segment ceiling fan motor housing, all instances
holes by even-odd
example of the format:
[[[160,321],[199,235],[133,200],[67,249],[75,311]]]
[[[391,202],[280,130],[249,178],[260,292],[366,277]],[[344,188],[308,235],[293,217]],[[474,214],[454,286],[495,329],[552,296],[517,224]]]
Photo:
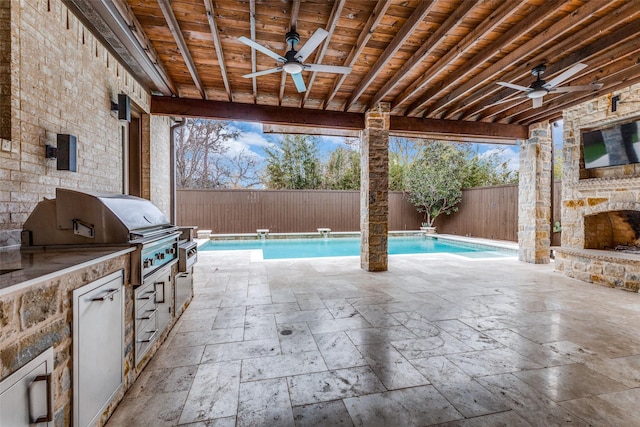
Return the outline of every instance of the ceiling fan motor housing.
[[[295,58],[297,52],[294,50],[289,50],[285,55],[286,62],[282,66],[285,72],[292,74],[296,74],[301,72],[304,68],[303,64]]]

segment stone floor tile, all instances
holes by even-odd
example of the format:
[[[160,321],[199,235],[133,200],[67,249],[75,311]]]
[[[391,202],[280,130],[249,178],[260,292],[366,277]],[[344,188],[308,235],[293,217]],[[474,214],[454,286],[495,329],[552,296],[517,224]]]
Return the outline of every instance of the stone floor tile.
[[[294,421],[296,426],[303,427],[303,426],[324,427],[354,427],[351,419],[342,400],[326,402],[299,406],[293,407]]]
[[[223,418],[219,418],[211,420],[201,421],[193,423],[181,424],[180,423],[180,427],[236,427],[236,417],[227,417]]]
[[[253,359],[247,359],[242,362],[242,381],[251,381],[297,375],[314,372],[318,372],[328,370],[319,351],[312,351],[310,352],[298,353],[264,357]]]
[[[367,363],[362,355],[344,332],[320,334],[313,335],[320,351],[327,366],[330,370],[346,368],[366,365]]]
[[[292,376],[288,378],[289,391],[292,405],[296,406],[316,403],[330,401],[347,397],[359,396],[384,391],[385,388],[373,371],[367,366],[329,371],[325,371],[303,375]]]
[[[634,411],[629,412],[598,396],[592,396],[579,399],[566,401],[561,403],[562,407],[580,417],[585,423],[585,425],[594,426],[599,426],[634,427],[640,425],[640,417],[637,411],[637,400]]]
[[[329,320],[333,320],[333,317],[329,311],[325,308],[320,309],[306,310],[295,311],[297,312],[277,313],[276,316],[276,321],[278,324],[285,323],[294,323],[312,321]]]
[[[244,330],[244,334],[243,336],[244,340],[250,340],[271,339],[278,340],[278,331],[274,314],[249,314],[245,316]]]
[[[153,357],[145,369],[146,370],[167,368],[193,365],[197,365],[201,362],[205,347],[204,345],[185,347],[175,347],[166,345],[166,341],[159,349]]]
[[[345,331],[355,345],[362,345],[389,342],[401,339],[415,339],[418,337],[404,326],[396,326],[394,327],[375,328],[369,327]]]
[[[421,426],[439,423],[464,418],[433,386],[422,386],[405,389],[348,398],[344,399],[345,406],[356,426]]]
[[[287,383],[286,379],[281,378],[257,381],[245,382],[240,384],[237,422],[237,426],[241,427],[248,426],[294,426],[293,414],[289,397]]]
[[[388,390],[411,387],[429,384],[429,381],[417,370],[390,344],[372,344],[357,347],[370,366]]]
[[[211,317],[202,318],[186,319],[181,319],[179,323],[173,329],[180,333],[189,332],[204,331],[208,331],[213,329],[214,320],[218,310],[211,310]]]
[[[279,341],[275,339],[266,339],[264,340],[241,341],[237,342],[209,345],[206,346],[202,359],[202,363],[226,362],[227,361],[240,360],[270,356],[273,356],[281,354]]]
[[[617,392],[602,394],[597,397],[621,409],[626,413],[640,420],[640,405],[638,404],[640,401],[640,389],[636,388],[632,389]]]
[[[350,330],[360,330],[364,328],[370,328],[371,326],[361,315],[357,314],[352,317],[345,318],[317,320],[308,322],[310,330],[314,334],[338,332]]]
[[[197,365],[186,366],[160,369],[145,369],[141,375],[134,384],[128,391],[125,398],[136,398],[142,396],[151,396],[157,393],[171,393],[176,392],[189,391],[198,369]]]
[[[299,322],[298,323],[284,324],[277,325],[277,331],[281,349],[283,354],[300,353],[310,351],[318,351],[318,348],[306,322]]]
[[[108,421],[107,426],[110,427],[131,426],[142,427],[166,427],[178,425],[180,416],[187,397],[188,391],[180,391],[182,392],[160,393],[155,393],[152,395],[146,395],[138,398],[123,400]]]
[[[501,399],[519,415],[532,425],[536,427],[548,427],[566,425],[588,427],[587,423],[575,414],[554,402],[542,393],[536,390],[516,377],[512,374],[498,374],[500,375],[487,376],[476,379],[478,382],[495,396]]]
[[[591,369],[616,381],[630,388],[636,388],[640,387],[640,355],[638,356],[632,356],[610,359],[590,358],[583,363]]]
[[[179,422],[184,423],[236,416],[238,407],[238,396],[240,380],[240,361],[226,362],[200,365],[181,414]]]
[[[431,383],[437,387],[448,385],[463,384],[470,382],[473,378],[468,374],[453,363],[444,356],[434,356],[432,357],[414,359],[410,361],[415,368]]]
[[[582,364],[572,364],[540,369],[536,369],[519,372],[515,372],[514,375],[537,390],[545,394],[553,400],[557,402],[568,400],[572,400],[592,395],[596,395],[618,391],[626,389],[624,385],[594,371]]]
[[[217,314],[213,324],[213,329],[237,328],[244,327],[246,307],[244,306],[240,306],[236,307],[224,307],[220,308]]]
[[[435,425],[433,427],[535,427],[535,424],[530,424],[514,411],[510,410],[511,411],[502,412],[460,420],[443,423]]]
[[[205,344],[215,344],[227,342],[242,341],[244,333],[244,328],[224,328],[209,331],[178,333],[172,338],[169,345],[174,348],[179,347],[186,347],[197,346]]]
[[[454,406],[456,410],[466,417],[473,417],[495,413],[509,410],[510,408],[506,403],[491,393],[475,381],[472,380],[465,383],[460,382],[456,383],[435,385],[436,389]]]
[[[328,299],[323,299],[323,303],[333,316],[335,318],[347,318],[352,317],[358,313],[356,309],[344,298],[332,298]]]
[[[457,339],[463,342],[475,350],[480,350],[503,347],[504,346],[485,333],[480,332],[457,320],[447,320],[445,321],[438,321],[434,322],[435,326],[445,331]]]
[[[396,319],[384,310],[378,305],[371,305],[357,308],[357,309],[360,314],[371,326],[376,327],[381,327],[396,326],[401,324]]]
[[[246,307],[246,316],[248,317],[254,315],[261,315],[292,312],[299,311],[301,310],[297,303],[293,302],[288,302],[284,303],[277,303],[262,305],[250,305]]]
[[[493,349],[453,354],[447,354],[446,357],[460,368],[473,377],[485,376],[531,369],[541,368],[541,366],[510,349],[503,348]]]
[[[426,338],[410,339],[395,341],[391,342],[394,347],[409,360],[434,356],[441,355],[468,352],[472,351],[473,349],[461,341],[455,338],[449,334],[443,331],[439,331],[438,335]]]
[[[575,362],[569,356],[547,346],[536,343],[520,335],[513,331],[506,329],[500,329],[487,331],[487,335],[499,342],[503,345],[535,362],[544,367],[556,366],[560,365],[569,364]]]

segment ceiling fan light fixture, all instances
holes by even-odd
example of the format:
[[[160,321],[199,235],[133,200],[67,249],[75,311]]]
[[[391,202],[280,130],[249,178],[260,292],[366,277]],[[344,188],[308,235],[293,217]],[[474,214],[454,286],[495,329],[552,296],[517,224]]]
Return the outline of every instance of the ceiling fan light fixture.
[[[533,99],[541,98],[549,92],[545,89],[536,89],[531,91],[526,94],[528,98]]]
[[[284,71],[290,74],[297,74],[303,71],[304,68],[302,64],[298,62],[293,61],[291,62],[284,63],[282,67]]]

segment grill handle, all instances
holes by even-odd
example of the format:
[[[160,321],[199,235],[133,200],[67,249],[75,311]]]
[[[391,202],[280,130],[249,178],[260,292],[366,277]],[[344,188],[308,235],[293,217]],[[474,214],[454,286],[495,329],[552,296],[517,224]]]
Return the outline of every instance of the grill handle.
[[[113,301],[114,295],[119,291],[118,287],[113,289],[108,289],[104,295],[99,297],[95,297],[90,301],[104,301],[108,299],[112,301]]]

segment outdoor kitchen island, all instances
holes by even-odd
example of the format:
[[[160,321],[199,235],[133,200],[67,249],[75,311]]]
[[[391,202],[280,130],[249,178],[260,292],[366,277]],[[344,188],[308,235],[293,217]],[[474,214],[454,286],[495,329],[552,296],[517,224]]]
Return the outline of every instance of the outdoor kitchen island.
[[[81,291],[104,278],[114,274],[121,275],[123,282],[123,329],[122,382],[102,413],[96,419],[97,426],[104,423],[142,370],[175,323],[175,318],[137,366],[134,362],[134,289],[130,280],[131,247],[122,248],[90,248],[58,250],[0,250],[1,267],[3,273],[0,277],[0,379],[5,380],[48,349],[52,349],[53,359],[51,366],[52,421],[49,425],[73,425],[74,375],[73,344],[74,291]],[[177,269],[177,263],[173,267],[175,275]],[[46,397],[39,398],[46,401]],[[42,406],[46,408],[46,402]]]
[[[24,225],[21,248],[3,249],[0,254],[0,425],[28,425],[34,423],[49,425],[103,425],[175,324],[178,315],[191,300],[191,288],[177,299],[174,294],[176,277],[179,272],[178,228],[169,224],[151,203],[142,199],[121,195],[102,195],[59,190],[57,199],[42,201]],[[66,227],[66,206],[85,206],[72,214],[74,228]],[[142,221],[151,223],[157,217],[151,228],[134,227]],[[65,203],[65,197],[73,197],[73,203]],[[74,233],[76,221],[81,227]]]

